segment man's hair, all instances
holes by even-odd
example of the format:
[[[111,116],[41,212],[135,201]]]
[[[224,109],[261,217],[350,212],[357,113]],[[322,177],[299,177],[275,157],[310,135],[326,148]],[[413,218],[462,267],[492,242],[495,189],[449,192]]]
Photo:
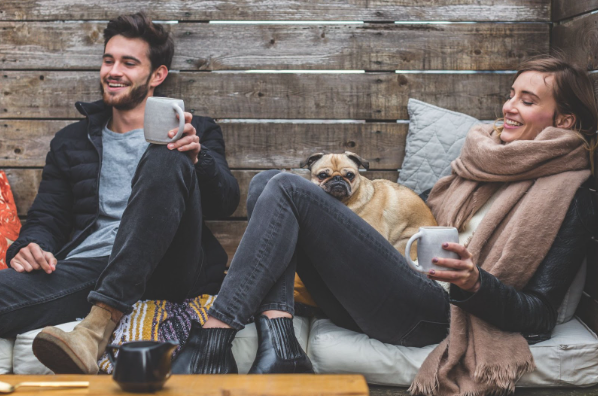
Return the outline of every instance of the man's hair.
[[[140,38],[147,42],[149,46],[149,52],[148,56],[151,62],[152,71],[156,70],[159,66],[163,65],[170,69],[174,52],[174,40],[168,31],[166,31],[162,25],[153,23],[151,19],[143,12],[130,15],[123,15],[110,21],[104,31],[104,47],[113,36],[121,35],[127,38]]]

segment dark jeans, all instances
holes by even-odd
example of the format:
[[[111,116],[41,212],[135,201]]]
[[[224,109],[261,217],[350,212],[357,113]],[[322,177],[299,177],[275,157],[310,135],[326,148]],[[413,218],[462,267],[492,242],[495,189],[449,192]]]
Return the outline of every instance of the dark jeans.
[[[281,310],[294,314],[293,292],[294,274],[296,270],[316,303],[337,325],[364,333],[383,342],[409,346],[423,346],[441,341],[448,334],[449,310],[448,295],[437,283],[410,268],[401,254],[373,228],[344,205],[311,182],[297,175],[267,171],[257,175],[251,182],[247,204],[249,220],[248,226],[236,253],[217,299],[208,314],[238,329],[242,328],[253,314],[269,310]]]
[[[135,302],[141,299],[166,299],[176,301],[195,296],[203,257],[201,245],[202,217],[200,194],[195,169],[189,158],[181,152],[168,150],[165,146],[150,145],[140,161],[132,181],[132,192],[123,216],[110,257],[90,258],[76,258],[58,261],[55,272],[49,275],[40,270],[29,273],[18,273],[11,269],[0,271],[0,337],[11,337],[35,328],[67,322],[86,316],[94,302],[102,302],[129,314]]]

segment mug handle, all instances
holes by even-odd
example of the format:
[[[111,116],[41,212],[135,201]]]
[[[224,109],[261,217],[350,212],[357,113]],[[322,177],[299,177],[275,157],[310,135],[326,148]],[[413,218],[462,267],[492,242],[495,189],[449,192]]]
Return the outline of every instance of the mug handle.
[[[185,122],[184,113],[180,106],[178,104],[174,103],[173,104],[173,109],[177,112],[179,120],[179,125],[177,133],[169,142],[173,142],[177,140],[182,136],[184,129]]]
[[[405,257],[408,264],[416,271],[420,272],[422,271],[422,267],[413,261],[410,256],[411,249],[412,243],[423,235],[421,231],[419,231],[410,238],[407,243],[405,253]]]
[[[106,347],[106,351],[109,359],[112,365],[115,366],[115,361],[116,359],[114,355],[113,349],[119,349],[120,347],[120,345],[109,345]]]

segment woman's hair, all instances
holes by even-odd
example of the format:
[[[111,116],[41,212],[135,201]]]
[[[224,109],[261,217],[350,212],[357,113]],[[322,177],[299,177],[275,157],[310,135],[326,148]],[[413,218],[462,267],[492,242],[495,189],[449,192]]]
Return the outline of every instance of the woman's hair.
[[[514,80],[523,73],[529,71],[534,71],[548,74],[554,76],[553,94],[557,107],[555,121],[557,115],[575,115],[575,123],[572,129],[578,132],[586,143],[586,147],[590,153],[590,158],[592,173],[594,172],[594,153],[597,146],[598,110],[593,87],[594,85],[587,72],[580,68],[567,62],[560,57],[545,55],[526,60],[520,66],[515,76]]]
[[[139,12],[131,15],[122,15],[110,21],[104,31],[104,47],[111,38],[117,35],[121,35],[127,38],[140,38],[147,42],[149,46],[149,52],[148,56],[151,62],[152,71],[156,70],[159,66],[163,65],[170,69],[174,53],[174,40],[170,34],[162,25],[153,23],[151,19],[143,12]]]

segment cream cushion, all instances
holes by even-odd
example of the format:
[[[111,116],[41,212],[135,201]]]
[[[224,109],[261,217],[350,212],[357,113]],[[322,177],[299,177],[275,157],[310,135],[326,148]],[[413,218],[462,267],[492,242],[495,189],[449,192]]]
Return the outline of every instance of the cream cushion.
[[[7,374],[12,373],[12,361],[13,355],[14,339],[0,339],[0,374]]]
[[[39,361],[33,354],[32,349],[32,344],[34,337],[43,329],[37,329],[18,335],[16,338],[13,353],[13,368],[14,374],[53,374],[53,372],[43,365]],[[62,324],[55,326],[62,330],[69,332],[80,322],[77,321]]]
[[[14,350],[7,344],[11,341],[0,339],[0,356],[4,357],[5,350],[13,356],[12,363],[14,374],[52,374],[52,372],[40,363],[33,354],[32,349],[32,343],[34,338],[42,329],[37,329],[17,336],[14,346]],[[242,330],[238,332],[233,343],[233,353],[237,362],[239,372],[243,374],[247,373],[252,364],[256,354],[257,348],[257,333],[254,323],[248,325]],[[306,350],[309,330],[309,319],[301,317],[295,317],[293,321],[296,336],[301,346]],[[65,331],[71,331],[79,322],[70,322],[56,326]],[[3,357],[0,361],[0,371],[6,366],[6,373],[10,371],[9,360],[5,363]]]
[[[390,345],[370,338],[363,334],[340,328],[327,319],[313,320],[308,343],[308,354],[317,373],[336,373],[340,374],[357,373],[364,375],[368,383],[395,386],[409,386],[422,363],[435,345],[419,348]],[[527,387],[592,386],[598,383],[598,337],[575,317],[571,321],[556,326],[551,339],[534,345],[530,346],[537,368],[534,372],[524,375],[516,386]]]

